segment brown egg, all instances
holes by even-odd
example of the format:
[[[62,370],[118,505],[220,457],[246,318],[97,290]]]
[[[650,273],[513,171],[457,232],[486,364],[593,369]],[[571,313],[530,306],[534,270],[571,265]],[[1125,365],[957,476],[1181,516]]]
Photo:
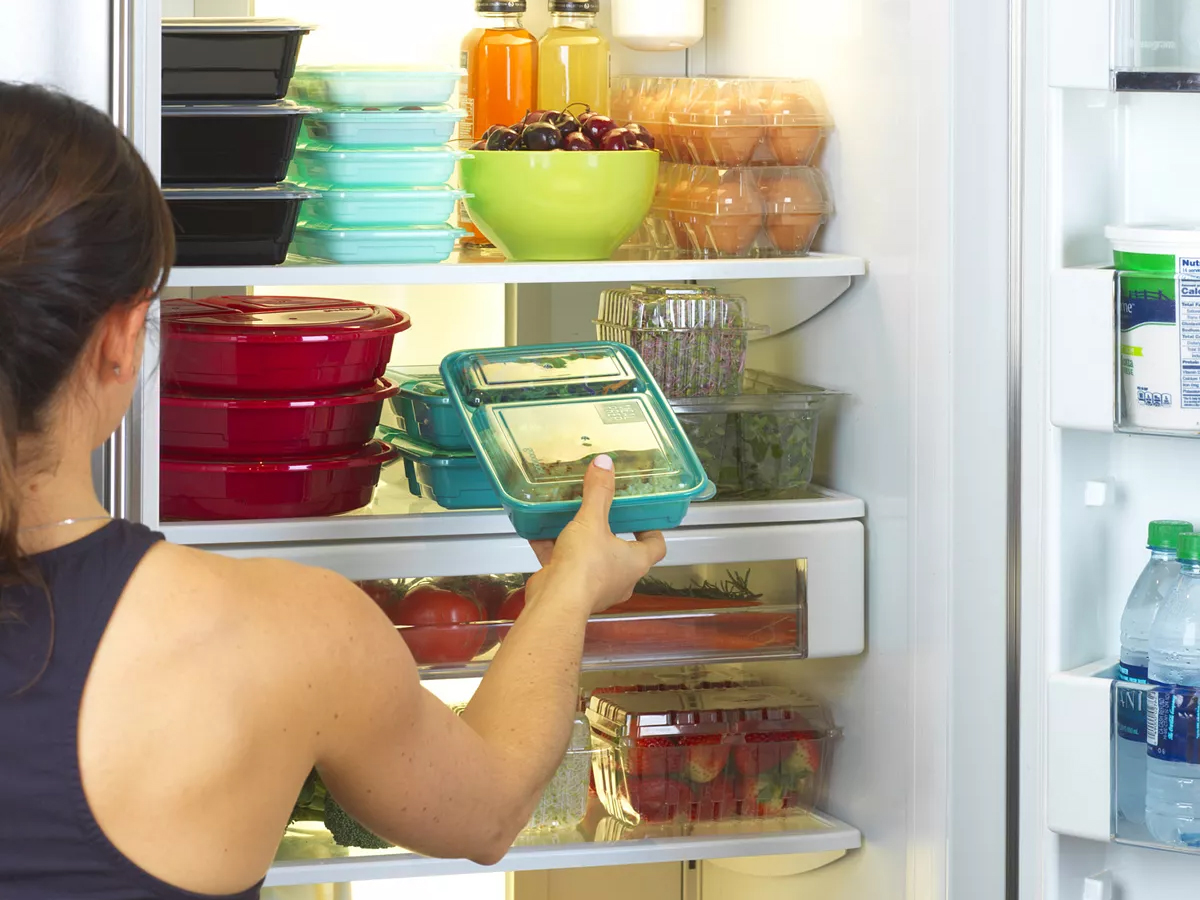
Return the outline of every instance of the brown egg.
[[[774,99],[766,108],[767,118],[766,137],[773,154],[780,165],[805,166],[810,164],[824,136],[824,127],[820,123],[816,110],[807,98],[797,95],[790,95]]]
[[[761,194],[767,205],[768,212],[820,211],[824,205],[824,198],[818,185],[812,179],[789,174],[783,174],[777,177],[764,177],[760,186]]]
[[[752,100],[725,91],[723,96],[697,98],[688,106],[687,113],[693,125],[684,135],[693,160],[700,165],[741,166],[749,162],[763,137],[766,120],[762,107]]]
[[[766,221],[768,237],[776,249],[784,255],[803,255],[807,253],[824,219],[826,202],[818,183],[812,179],[785,174],[780,177],[767,177],[760,185],[767,209]]]
[[[697,221],[691,227],[694,242],[708,255],[740,257],[747,255],[763,227],[764,198],[750,185],[743,182],[741,172],[712,189],[706,210],[714,210],[697,216]]]
[[[767,215],[767,234],[773,246],[782,254],[796,256],[807,254],[824,218],[822,214],[784,213]]]

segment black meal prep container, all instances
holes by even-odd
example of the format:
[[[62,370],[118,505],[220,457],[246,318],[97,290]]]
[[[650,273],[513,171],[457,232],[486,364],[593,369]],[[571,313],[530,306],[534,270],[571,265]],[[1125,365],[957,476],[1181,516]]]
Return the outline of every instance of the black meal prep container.
[[[162,21],[162,97],[165,102],[192,100],[278,100],[285,96],[294,72],[302,38],[313,27],[287,19],[257,18],[167,18]]]
[[[176,245],[176,266],[254,265],[279,265],[286,259],[303,201],[318,195],[287,183],[262,187],[218,186],[166,187],[164,193],[174,221]]]
[[[318,110],[286,101],[261,104],[199,103],[165,104],[162,109],[162,179],[164,184],[273,184],[286,178],[304,116]]]

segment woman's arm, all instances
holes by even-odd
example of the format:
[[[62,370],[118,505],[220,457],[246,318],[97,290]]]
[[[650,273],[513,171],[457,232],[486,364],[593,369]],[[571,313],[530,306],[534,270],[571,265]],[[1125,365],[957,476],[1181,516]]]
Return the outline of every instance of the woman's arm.
[[[526,609],[510,631],[461,720],[420,686],[411,653],[381,611],[357,588],[334,575],[319,572],[337,613],[322,629],[326,645],[338,648],[323,666],[328,674],[312,715],[314,757],[329,788],[348,811],[377,833],[409,849],[435,856],[464,856],[487,865],[501,858],[527,820],[564,754],[576,708],[584,632],[588,615],[627,599],[639,579],[666,554],[662,536],[654,532],[629,543],[610,534],[607,519],[614,489],[612,471],[593,465],[586,475],[583,507],[556,543],[540,542],[533,547],[545,567],[528,582]]]

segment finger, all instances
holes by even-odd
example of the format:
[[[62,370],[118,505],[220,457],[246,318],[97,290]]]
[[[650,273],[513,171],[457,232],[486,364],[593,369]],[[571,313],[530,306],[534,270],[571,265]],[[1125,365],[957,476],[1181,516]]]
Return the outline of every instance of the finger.
[[[532,549],[540,565],[544,567],[550,564],[554,547],[554,540],[535,540],[529,542]]]
[[[661,531],[651,531],[649,532],[642,532],[635,535],[636,542],[644,551],[651,567],[664,560],[666,553],[665,539]]]
[[[588,468],[584,476],[582,505],[577,518],[608,530],[608,518],[615,490],[615,479],[612,458],[603,454],[596,457]]]

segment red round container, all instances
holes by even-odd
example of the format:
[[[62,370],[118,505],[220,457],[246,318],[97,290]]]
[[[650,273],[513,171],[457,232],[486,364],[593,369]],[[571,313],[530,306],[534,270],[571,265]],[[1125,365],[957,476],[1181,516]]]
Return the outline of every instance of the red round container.
[[[162,384],[169,390],[232,392],[241,395],[300,395],[366,387],[383,374],[390,357],[394,336],[411,326],[406,313],[347,300],[295,297],[240,296],[166,300],[162,304],[163,345]]]
[[[380,378],[368,389],[307,398],[232,398],[207,395],[163,394],[161,402],[160,446],[164,455],[187,458],[222,459],[276,459],[333,455],[353,452],[371,440],[379,421],[384,401],[398,393],[397,385]]]
[[[207,520],[222,519],[269,519],[335,515],[357,509],[369,503],[383,466],[398,456],[394,449],[379,441],[373,441],[355,453],[331,457],[263,463],[259,462],[207,461],[163,459],[161,463],[160,496],[161,516],[165,519]]]

